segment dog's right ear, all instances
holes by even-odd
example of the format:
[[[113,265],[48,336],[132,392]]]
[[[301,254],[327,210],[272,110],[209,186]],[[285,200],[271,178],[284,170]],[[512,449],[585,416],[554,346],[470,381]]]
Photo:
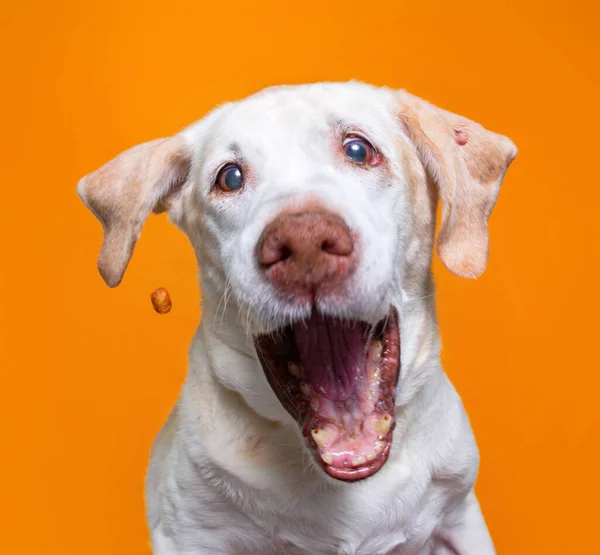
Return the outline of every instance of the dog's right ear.
[[[101,276],[109,287],[116,287],[121,282],[144,223],[150,212],[160,213],[166,210],[181,188],[190,179],[192,155],[189,148],[179,135],[169,138],[156,140],[136,146],[124,152],[94,172],[80,180],[77,189],[80,198],[101,223],[104,231],[104,237],[97,263]]]

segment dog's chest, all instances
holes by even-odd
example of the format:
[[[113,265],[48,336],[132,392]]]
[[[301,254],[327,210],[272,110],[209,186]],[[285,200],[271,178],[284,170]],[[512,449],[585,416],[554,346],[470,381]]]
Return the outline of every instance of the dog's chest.
[[[310,536],[304,534],[294,537],[289,541],[279,541],[272,544],[273,555],[313,555],[317,554],[330,555],[402,555],[406,540],[404,532],[393,528],[380,527],[367,537],[362,536],[366,532],[363,526],[362,534],[356,534],[357,530],[347,530],[339,529],[336,534],[329,534],[321,536],[316,535]]]
[[[198,522],[200,526],[208,518],[219,523],[219,530],[230,554],[293,555],[415,555],[421,552],[419,546],[426,543],[438,518],[439,503],[431,504],[425,502],[431,485],[431,478],[426,469],[408,464],[410,459],[397,450],[383,469],[371,479],[351,484],[334,484],[308,479],[298,482],[282,469],[265,473],[268,480],[260,481],[257,468],[251,472],[255,484],[262,486],[259,490],[249,485],[250,475],[245,484],[236,480],[231,482],[216,465],[211,471],[212,476],[201,492],[196,489],[189,499],[192,520],[198,512],[204,515]],[[221,493],[213,498],[220,503],[205,503],[213,497],[217,486]],[[289,477],[276,482],[276,477]],[[251,468],[246,464],[245,468],[249,473]]]
[[[279,555],[395,555],[414,554],[415,539],[418,544],[425,543],[431,531],[422,529],[418,522],[423,520],[422,510],[415,510],[419,505],[420,494],[410,486],[386,491],[378,487],[376,479],[370,484],[356,485],[352,488],[343,488],[327,495],[307,495],[287,510],[280,507],[277,511],[264,513],[256,520],[261,529],[269,532],[265,535],[256,530],[259,547],[257,553]],[[247,548],[238,553],[248,553]]]
[[[322,515],[318,520],[297,518],[293,521],[282,517],[276,522],[271,539],[263,536],[262,541],[256,538],[258,546],[256,553],[275,555],[401,555],[406,542],[406,536],[402,525],[381,519],[375,523],[365,517],[362,521],[357,514],[355,519],[342,518],[338,515]],[[237,553],[248,555],[248,546],[239,545]]]

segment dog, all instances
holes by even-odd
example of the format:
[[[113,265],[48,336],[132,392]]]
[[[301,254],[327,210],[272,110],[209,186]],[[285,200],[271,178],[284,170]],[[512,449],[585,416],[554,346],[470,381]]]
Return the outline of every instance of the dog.
[[[484,272],[488,258],[488,221],[506,171],[518,152],[510,139],[403,91],[353,82],[271,87],[238,102],[224,104],[177,135],[132,147],[80,181],[77,193],[103,226],[104,238],[98,259],[99,272],[110,288],[120,284],[148,214],[165,212],[189,238],[198,260],[203,301],[202,321],[191,346],[189,369],[180,397],[154,444],[146,480],[147,517],[153,551],[157,555],[311,554],[492,555],[495,549],[473,489],[480,461],[477,446],[461,400],[441,367],[431,266],[434,241],[441,261],[455,275],[473,279]],[[441,226],[435,239],[437,201],[442,203]]]

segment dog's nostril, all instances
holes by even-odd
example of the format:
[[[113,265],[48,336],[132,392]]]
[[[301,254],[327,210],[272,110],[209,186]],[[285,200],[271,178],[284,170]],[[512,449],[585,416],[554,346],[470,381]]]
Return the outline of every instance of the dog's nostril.
[[[270,244],[264,242],[260,248],[259,246],[259,261],[261,265],[267,268],[274,265],[287,260],[293,256],[293,251],[291,247],[277,239]]]
[[[321,246],[321,250],[329,254],[336,254],[336,250],[337,250],[335,241],[329,239],[325,239],[322,243]]]
[[[353,250],[353,243],[351,237],[348,235],[347,237],[335,238],[325,238],[320,243],[320,247],[321,251],[329,255],[340,256],[349,256]]]
[[[292,250],[286,245],[282,245],[280,248],[280,254],[279,261],[284,261],[291,257],[292,255]]]

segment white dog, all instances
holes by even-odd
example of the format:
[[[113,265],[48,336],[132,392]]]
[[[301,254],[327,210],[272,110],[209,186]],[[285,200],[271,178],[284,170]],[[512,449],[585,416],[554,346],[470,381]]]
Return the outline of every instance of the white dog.
[[[143,144],[125,152],[79,182],[78,194],[103,225],[105,236],[98,262],[102,277],[112,288],[120,283],[145,219],[152,212],[168,211],[172,221],[188,235],[197,255],[204,301],[203,318],[191,348],[189,371],[180,399],[154,444],[147,481],[147,515],[155,555],[250,554],[432,554],[489,555],[495,552],[473,489],[478,469],[478,451],[462,402],[441,368],[431,269],[437,199],[444,205],[436,250],[446,267],[459,276],[476,277],[484,271],[488,255],[488,219],[516,149],[509,139],[406,93],[352,82],[270,88],[238,103],[224,105],[176,136]]]

